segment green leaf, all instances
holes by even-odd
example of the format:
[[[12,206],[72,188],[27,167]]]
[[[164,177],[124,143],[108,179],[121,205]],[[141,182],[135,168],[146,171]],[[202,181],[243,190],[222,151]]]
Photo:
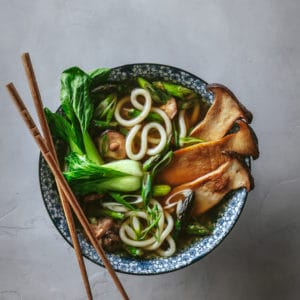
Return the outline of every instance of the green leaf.
[[[142,256],[144,253],[142,249],[132,246],[128,245],[124,243],[123,242],[123,247],[131,256],[138,257]]]
[[[106,98],[101,101],[96,108],[94,113],[94,117],[100,119],[104,119],[105,117],[106,122],[110,122],[112,119],[115,109],[117,101],[117,95],[115,94],[109,94]]]
[[[94,120],[93,122],[94,126],[100,127],[103,128],[103,127],[106,128],[116,128],[118,125],[118,123],[114,121],[110,122],[98,120]]]
[[[44,110],[47,121],[52,135],[63,140],[68,143],[72,151],[76,152],[79,154],[83,154],[82,146],[82,142],[74,127],[61,115],[57,113],[53,113],[47,108],[44,109]]]
[[[80,124],[81,129],[83,133],[87,130],[91,119],[93,115],[93,111],[94,107],[89,94],[90,90],[90,77],[83,71],[77,67],[73,67],[64,71],[61,76],[61,101],[63,105],[63,108],[68,108],[65,112],[68,116],[70,120],[74,119],[73,112],[78,120]]]
[[[155,206],[151,209],[150,207],[147,207],[149,218],[150,219],[147,219],[148,226],[142,231],[138,238],[139,240],[143,240],[152,229],[156,229],[158,226],[158,224],[162,214],[161,213],[158,209],[157,205],[153,205]],[[159,240],[160,237],[155,237]]]
[[[94,126],[100,127],[102,131],[103,131],[107,129],[115,128],[119,125],[118,124],[117,122],[111,122],[96,120],[93,121]]]
[[[177,97],[184,100],[189,100],[185,98],[193,98],[197,96],[197,94],[192,90],[183,86],[176,84],[166,82],[156,81],[158,82],[153,82],[153,86],[163,91],[172,96]]]
[[[60,95],[60,99],[62,107],[63,110],[68,119],[70,120],[74,127],[75,126],[76,126],[78,122],[78,121],[74,113],[71,100],[70,90],[72,89],[70,80],[66,80],[69,79],[64,77],[67,77],[62,75],[61,82]]]
[[[137,210],[136,209],[135,207],[130,204],[130,203],[125,200],[125,197],[124,197],[120,194],[114,192],[110,192],[109,195],[117,202],[121,204],[127,208],[133,211]]]
[[[206,142],[204,139],[193,137],[184,137],[180,138],[180,143],[183,144],[194,144]]]
[[[67,116],[71,121],[73,125],[76,129],[78,122],[81,129],[82,137],[86,153],[89,159],[100,165],[104,162],[103,161],[98,152],[89,134],[88,129],[89,126],[94,113],[94,105],[92,99],[90,95],[90,85],[92,80],[91,77],[79,68],[77,67],[73,67],[64,71],[61,76],[61,100],[63,108]],[[93,76],[99,76],[99,74],[94,73]]]
[[[174,145],[176,149],[180,148],[180,141],[179,141],[180,139],[178,130],[178,126],[175,120],[175,117],[172,121],[173,136],[174,140]]]
[[[111,70],[112,69],[106,68],[98,68],[94,70],[89,72],[88,74],[91,80],[91,84],[90,85],[91,90],[102,84],[106,83],[110,74]]]
[[[163,122],[163,120],[161,116],[157,113],[153,112],[150,112],[146,118],[145,120],[151,122]],[[141,113],[142,112],[136,109],[130,109],[128,112],[128,116],[131,117],[136,117],[140,115]]]
[[[63,116],[56,113],[52,113],[47,107],[43,109],[52,135],[59,138],[63,139],[64,141],[69,142],[69,137],[71,136],[72,138],[73,134],[71,126],[71,125]]]
[[[144,176],[141,191],[141,195],[145,206],[146,205],[147,206],[149,202],[153,195],[154,190],[152,185],[155,177],[157,173],[168,165],[171,161],[173,157],[173,153],[172,151],[168,151],[167,153],[162,156],[161,153],[149,159],[144,163],[143,168],[145,172]]]
[[[116,220],[124,220],[125,216],[123,213],[117,212],[104,208],[103,209],[99,209],[98,215],[101,216],[107,216],[112,218]]]
[[[148,171],[149,171],[159,162],[162,157],[161,153],[159,153],[157,154],[152,156],[146,160],[143,164],[143,170],[147,172]]]
[[[171,162],[174,155],[173,151],[168,151],[163,157],[153,168],[151,172],[151,173],[153,177],[164,168]]]
[[[159,89],[158,89],[155,87],[149,82],[143,78],[138,76],[137,81],[140,87],[148,90],[151,95],[153,101],[159,104],[165,104],[170,98],[170,96],[165,93]]]
[[[147,206],[152,197],[152,185],[153,177],[150,172],[146,172],[144,176],[142,185],[141,194],[143,201],[145,206]]]

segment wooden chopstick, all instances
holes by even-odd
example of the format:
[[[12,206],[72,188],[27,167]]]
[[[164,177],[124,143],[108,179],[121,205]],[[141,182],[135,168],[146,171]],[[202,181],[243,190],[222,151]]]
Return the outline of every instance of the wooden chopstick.
[[[87,236],[101,258],[103,263],[113,280],[124,300],[129,298],[125,290],[115,272],[106,256],[104,251],[102,247],[98,242],[92,231],[89,223],[66,180],[65,179],[55,159],[51,153],[44,139],[41,135],[25,105],[13,84],[14,83],[8,83],[6,87],[11,97],[29,130],[32,135],[42,154],[53,174],[59,184],[69,203],[81,224]]]
[[[52,138],[46,118],[44,113],[42,101],[38,85],[32,64],[30,57],[28,53],[24,53],[21,57],[29,85],[31,93],[35,107],[41,127],[45,141],[51,153],[55,159],[56,163],[58,163],[58,159],[56,153]],[[91,289],[84,260],[82,255],[80,246],[76,232],[75,225],[71,210],[66,198],[60,186],[59,182],[56,181],[57,186],[63,209],[66,219],[72,241],[84,284],[88,298],[90,300],[94,299],[93,298]]]

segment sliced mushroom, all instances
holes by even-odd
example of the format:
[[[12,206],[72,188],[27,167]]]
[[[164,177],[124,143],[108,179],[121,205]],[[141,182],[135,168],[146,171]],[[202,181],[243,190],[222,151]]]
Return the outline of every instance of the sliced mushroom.
[[[252,129],[244,121],[236,121],[240,128],[238,132],[229,134],[219,140],[201,143],[184,148],[175,151],[172,161],[159,175],[157,181],[168,185],[175,186],[194,180],[214,170],[229,159],[229,157],[223,153],[230,151],[238,153],[243,156],[252,156],[255,160],[259,155],[257,140]]]
[[[104,194],[93,193],[91,194],[85,195],[82,197],[82,201],[85,203],[86,203],[95,202],[93,201],[101,200],[104,196]]]
[[[214,93],[215,99],[212,105],[208,111],[203,121],[197,126],[193,130],[189,136],[198,137],[208,141],[213,141],[222,138],[231,128],[236,120],[240,119],[244,119],[247,123],[251,123],[252,119],[252,114],[241,104],[233,93],[226,87],[222,85],[218,84],[212,84],[207,86],[208,89]]]
[[[176,187],[171,191],[169,195],[164,201],[164,206],[168,206],[175,201],[179,201],[173,195],[177,194],[181,191],[188,189],[194,191],[195,195],[192,211],[192,216],[197,216],[207,211],[214,206],[219,203],[228,192],[243,187],[249,192],[253,187],[253,179],[247,166],[241,161],[230,156],[228,161],[224,163],[217,169],[207,174],[192,181]]]
[[[104,249],[110,252],[114,252],[120,249],[121,249],[121,247],[122,243],[120,238],[118,232],[117,232],[113,230],[109,230],[103,235],[101,239]]]
[[[175,196],[175,198],[179,198],[181,199],[177,202],[176,213],[175,231],[175,235],[177,235],[181,234],[187,225],[190,219],[191,215],[191,211],[193,207],[194,197],[194,192],[189,189],[185,189],[187,190],[182,190],[178,192]]]
[[[109,158],[117,160],[124,159],[126,158],[125,141],[125,137],[120,133],[116,131],[112,130],[106,130],[100,137],[97,142],[98,148],[99,151],[102,156],[102,157]]]
[[[164,105],[160,106],[160,109],[162,109],[172,121],[173,117],[174,118],[177,113],[177,104],[175,98],[170,98]]]
[[[92,230],[94,233],[97,239],[99,239],[108,231],[112,228],[114,223],[112,219],[107,217],[105,217],[105,218],[97,220],[97,222],[96,224],[92,224],[90,225]]]

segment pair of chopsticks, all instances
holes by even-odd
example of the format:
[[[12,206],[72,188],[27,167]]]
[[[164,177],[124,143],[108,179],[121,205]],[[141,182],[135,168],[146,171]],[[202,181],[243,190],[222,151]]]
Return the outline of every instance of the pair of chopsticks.
[[[53,174],[55,178],[70,233],[84,284],[87,293],[88,299],[93,299],[91,289],[88,278],[77,235],[75,230],[75,226],[71,211],[72,209],[80,222],[88,238],[100,257],[105,267],[109,273],[115,285],[124,299],[130,299],[110,263],[102,247],[98,242],[93,232],[87,219],[62,173],[59,166],[53,141],[43,109],[43,105],[36,78],[34,72],[30,57],[28,53],[24,53],[22,56],[22,60],[36,110],[43,134],[42,136],[13,83],[10,83],[6,85],[7,90],[34,139]]]

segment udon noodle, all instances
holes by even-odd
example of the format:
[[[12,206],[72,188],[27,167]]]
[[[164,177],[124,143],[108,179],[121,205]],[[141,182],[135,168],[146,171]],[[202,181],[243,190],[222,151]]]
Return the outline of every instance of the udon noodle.
[[[145,235],[144,238],[140,239],[136,232],[143,232],[145,225],[151,216],[147,210],[132,211],[129,209],[118,203],[112,202],[107,202],[103,203],[103,206],[112,210],[112,211],[125,213],[126,218],[120,228],[119,234],[121,239],[125,244],[143,249],[147,251],[155,251],[160,256],[170,256],[174,254],[176,250],[176,244],[171,234],[174,228],[174,221],[171,215],[168,211],[164,210],[160,203],[156,200],[152,199],[149,204],[150,211],[154,207],[158,210],[159,218],[158,225],[155,231],[152,235]],[[142,202],[141,196],[136,196],[136,201],[130,203],[141,204]],[[164,243],[168,247],[161,248]]]
[[[144,89],[134,89],[131,93],[130,97],[125,97],[119,101],[116,107],[114,115],[116,120],[122,125],[126,127],[131,127],[131,128],[126,138],[126,153],[129,158],[133,160],[140,160],[144,158],[146,154],[151,156],[160,153],[164,148],[171,133],[172,129],[171,121],[163,110],[152,106],[152,101],[150,93]],[[125,119],[121,116],[121,112],[123,105],[130,101],[133,107],[141,111],[140,115],[132,119]],[[150,111],[154,112],[161,116],[165,124],[165,128],[160,124],[156,122],[151,122],[142,127],[141,123],[146,119]],[[141,131],[141,136],[140,149],[137,153],[133,153],[133,143],[136,136],[139,131]],[[160,136],[160,139],[154,138],[149,136],[149,132],[156,129]],[[137,98],[139,96],[144,96],[144,104],[140,103]],[[151,148],[148,147],[148,143],[157,144],[157,145]],[[186,126],[181,124],[181,128]],[[184,123],[184,120],[181,120],[181,123]]]

